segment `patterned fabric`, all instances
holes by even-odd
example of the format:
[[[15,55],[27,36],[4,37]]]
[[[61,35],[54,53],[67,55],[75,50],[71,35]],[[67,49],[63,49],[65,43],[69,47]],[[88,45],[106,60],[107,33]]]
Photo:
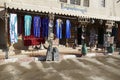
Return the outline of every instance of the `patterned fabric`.
[[[10,14],[10,42],[13,43],[17,43],[18,42],[18,38],[17,27],[17,14]]]
[[[29,15],[25,15],[24,19],[25,23],[25,36],[30,36],[31,32],[31,27],[32,17]]]
[[[56,37],[60,39],[62,38],[62,25],[63,23],[61,19],[57,19],[56,22]]]
[[[96,43],[97,37],[97,35],[95,29],[92,28],[90,32],[90,43],[89,43],[91,47],[94,47]]]
[[[40,37],[40,32],[41,22],[41,18],[39,16],[35,16],[33,22],[34,26],[33,24],[34,34],[35,37]]]
[[[108,33],[109,34],[104,34],[104,47],[109,47],[110,45],[109,38],[110,40],[110,34]]]
[[[43,18],[42,21],[42,37],[48,37],[48,33],[49,25],[49,19],[46,17],[47,18]]]
[[[71,38],[71,28],[70,30],[71,26],[70,20],[66,20],[66,36],[67,40],[69,38]]]

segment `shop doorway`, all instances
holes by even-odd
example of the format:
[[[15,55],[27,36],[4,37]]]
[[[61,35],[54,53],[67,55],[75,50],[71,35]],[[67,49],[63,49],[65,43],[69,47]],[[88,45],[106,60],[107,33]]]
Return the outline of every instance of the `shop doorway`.
[[[81,45],[81,41],[82,41],[81,37],[82,33],[82,28],[80,27],[78,28],[77,29],[77,44],[80,45]]]
[[[104,35],[105,31],[103,27],[99,27],[98,30],[98,47],[102,47],[104,43]]]
[[[0,18],[0,49],[4,49],[6,47],[6,43],[5,40],[6,42],[5,37],[5,29],[4,24],[5,24],[3,20]]]

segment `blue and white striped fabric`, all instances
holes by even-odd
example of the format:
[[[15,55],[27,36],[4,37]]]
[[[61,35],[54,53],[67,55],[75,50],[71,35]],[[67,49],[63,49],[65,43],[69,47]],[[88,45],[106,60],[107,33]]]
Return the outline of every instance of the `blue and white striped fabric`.
[[[18,42],[18,38],[17,27],[17,14],[10,14],[10,42],[13,43],[13,44]]]
[[[40,32],[41,22],[41,18],[38,16],[34,16],[33,24],[35,25],[33,25],[34,29],[34,36],[36,37],[40,37]]]
[[[25,23],[25,36],[30,36],[31,32],[31,28],[32,18],[30,15],[25,15],[24,19]]]
[[[66,20],[66,38],[68,38],[66,39],[71,38],[71,29],[70,31],[71,25],[70,20]]]

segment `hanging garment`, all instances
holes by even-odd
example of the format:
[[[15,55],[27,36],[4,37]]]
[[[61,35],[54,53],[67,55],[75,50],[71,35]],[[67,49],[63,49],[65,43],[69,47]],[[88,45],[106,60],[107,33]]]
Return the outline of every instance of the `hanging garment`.
[[[97,39],[97,36],[94,28],[92,28],[90,32],[90,44],[89,42],[90,46],[90,47],[94,47]]]
[[[39,45],[42,43],[43,45],[45,43],[45,39],[43,38],[33,37],[35,36],[32,35],[28,36],[24,36],[24,46],[28,46]]]
[[[43,18],[42,21],[42,37],[48,37],[48,33],[49,25],[49,19],[46,17],[47,18]]]
[[[112,35],[110,35],[116,37],[117,35],[118,28],[114,27],[112,29]]]
[[[62,38],[62,25],[63,23],[61,19],[57,19],[56,22],[56,37],[60,39]]]
[[[117,39],[118,28],[116,28],[115,25],[112,29],[112,34],[110,35],[114,37],[114,40],[116,43]]]
[[[17,14],[10,14],[10,39],[11,43],[17,43],[18,41],[17,28]]]
[[[33,22],[34,35],[36,37],[40,37],[40,32],[41,22],[41,18],[39,16],[35,16]]]
[[[71,38],[71,28],[70,30],[71,26],[70,20],[66,20],[66,38]]]
[[[30,36],[31,32],[31,27],[32,17],[29,15],[25,15],[24,19],[25,21],[25,36]]]

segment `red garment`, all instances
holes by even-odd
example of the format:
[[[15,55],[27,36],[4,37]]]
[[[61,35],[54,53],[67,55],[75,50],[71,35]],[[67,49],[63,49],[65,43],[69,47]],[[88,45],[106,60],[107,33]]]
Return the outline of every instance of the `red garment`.
[[[45,43],[45,39],[43,38],[37,38],[32,35],[28,36],[24,36],[24,45],[27,46],[36,45],[40,45],[41,43]]]

